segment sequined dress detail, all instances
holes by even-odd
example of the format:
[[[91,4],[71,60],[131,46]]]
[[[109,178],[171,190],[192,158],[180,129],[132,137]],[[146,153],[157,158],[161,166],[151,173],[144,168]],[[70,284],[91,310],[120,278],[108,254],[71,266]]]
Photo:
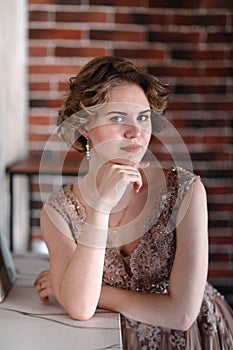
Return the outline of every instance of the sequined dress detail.
[[[186,193],[192,184],[198,177],[192,173],[181,168],[173,168],[168,171],[166,178],[166,185],[161,188],[155,200],[159,205],[155,206],[154,210],[148,220],[142,226],[142,234],[138,245],[129,257],[124,258],[117,247],[110,247],[106,248],[103,276],[103,283],[113,286],[145,293],[168,293],[170,275],[176,250],[176,234],[175,223],[180,205]],[[122,334],[124,349],[133,350],[233,350],[233,312],[221,294],[208,283],[206,283],[205,293],[198,317],[188,331],[173,330],[142,323],[122,316]],[[82,224],[85,219],[85,209],[72,192],[70,185],[50,197],[47,203],[60,214],[69,226],[71,238],[76,241],[80,234]],[[74,202],[78,203],[78,211]]]

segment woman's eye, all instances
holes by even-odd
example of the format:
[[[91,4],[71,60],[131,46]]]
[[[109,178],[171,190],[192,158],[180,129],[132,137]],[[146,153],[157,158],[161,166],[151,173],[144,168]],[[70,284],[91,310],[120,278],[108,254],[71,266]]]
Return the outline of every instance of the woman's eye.
[[[150,116],[149,118],[149,115],[139,115],[137,119],[137,120],[141,121],[145,121],[149,120]]]
[[[124,121],[123,117],[119,116],[115,116],[110,119],[112,121],[110,122],[116,123],[120,123]]]

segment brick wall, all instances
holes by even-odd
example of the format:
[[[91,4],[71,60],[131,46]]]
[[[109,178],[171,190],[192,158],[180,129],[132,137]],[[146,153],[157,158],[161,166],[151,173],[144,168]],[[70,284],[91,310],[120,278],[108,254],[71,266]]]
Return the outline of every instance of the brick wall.
[[[42,151],[49,136],[56,124],[57,111],[69,77],[76,74],[83,65],[92,57],[104,55],[113,55],[125,57],[146,68],[150,72],[171,84],[172,88],[168,113],[169,120],[177,127],[187,145],[192,159],[195,172],[201,175],[208,193],[210,248],[210,259],[209,276],[230,298],[233,285],[233,165],[232,158],[233,92],[233,49],[232,44],[233,2],[229,0],[207,0],[179,1],[179,7],[175,8],[177,1],[171,0],[131,0],[29,0],[29,74],[30,108],[28,142],[30,151]],[[33,232],[34,239],[40,237],[38,221],[41,204],[36,182],[34,188]]]

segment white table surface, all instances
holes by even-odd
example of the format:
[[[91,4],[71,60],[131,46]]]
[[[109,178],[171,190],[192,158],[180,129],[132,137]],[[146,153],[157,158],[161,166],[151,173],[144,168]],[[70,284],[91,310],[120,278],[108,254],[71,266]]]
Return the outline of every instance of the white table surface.
[[[45,304],[40,301],[33,285],[36,276],[41,270],[48,269],[49,265],[48,256],[44,255],[27,254],[23,255],[15,255],[14,260],[16,265],[17,275],[17,280],[6,298],[0,305],[0,349],[5,350],[77,350],[92,350],[115,349],[122,349],[121,341],[120,322],[120,314],[98,310],[92,319],[85,321],[77,321],[70,318],[63,309],[54,301]]]

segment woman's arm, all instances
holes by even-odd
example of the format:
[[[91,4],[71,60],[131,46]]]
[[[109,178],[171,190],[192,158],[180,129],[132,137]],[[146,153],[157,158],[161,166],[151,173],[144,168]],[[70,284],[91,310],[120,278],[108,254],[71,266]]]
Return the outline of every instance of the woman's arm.
[[[48,248],[50,257],[50,270],[53,289],[55,295],[58,301],[64,308],[72,318],[83,320],[90,318],[95,312],[101,289],[105,249],[83,244],[77,244],[62,233],[51,220],[44,208],[41,215],[41,226],[43,237]],[[108,216],[100,213],[90,213],[91,219],[88,216],[89,224],[98,227],[101,220],[101,235],[107,234],[108,220]],[[99,232],[92,232],[93,237]]]
[[[186,194],[179,211],[177,222],[179,222],[177,229],[177,245],[175,258],[170,277],[169,288],[169,294],[165,295],[161,294],[144,294],[140,293],[107,286],[103,286],[98,306],[102,308],[113,310],[135,320],[154,325],[174,329],[187,330],[192,324],[196,318],[199,311],[203,296],[207,274],[208,264],[208,241],[207,218],[207,207],[205,190],[201,182],[197,179]]]
[[[41,226],[43,238],[48,248],[50,256],[50,268],[52,284],[55,295],[58,301],[65,309],[72,318],[83,320],[90,318],[95,312],[101,292],[102,278],[108,229],[109,216],[112,209],[119,201],[130,183],[136,184],[135,189],[139,190],[142,185],[142,179],[138,167],[147,167],[149,163],[135,164],[129,161],[120,163],[106,162],[101,169],[101,176],[94,177],[89,183],[93,186],[96,182],[97,195],[91,200],[92,205],[86,206],[86,219],[82,226],[82,233],[78,240],[78,245],[70,239],[65,236],[62,232],[64,224],[59,225],[59,229],[56,225],[56,220],[51,219],[46,211],[44,206],[41,217]],[[81,180],[79,184],[81,187]]]

